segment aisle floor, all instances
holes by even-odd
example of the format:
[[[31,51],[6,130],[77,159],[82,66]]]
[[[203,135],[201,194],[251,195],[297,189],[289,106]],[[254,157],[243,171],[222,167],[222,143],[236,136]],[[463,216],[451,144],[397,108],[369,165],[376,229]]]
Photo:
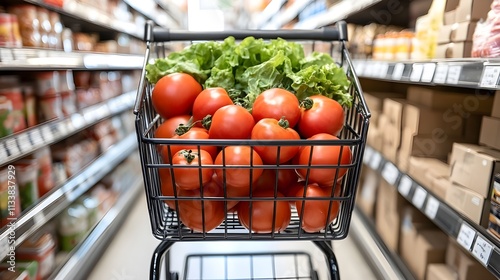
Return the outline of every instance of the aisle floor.
[[[154,250],[159,243],[152,235],[150,227],[145,197],[141,196],[136,201],[126,221],[96,265],[87,279],[94,280],[144,280],[149,279],[150,260]],[[278,276],[306,276],[310,275],[309,266],[304,254],[294,259],[290,252],[304,252],[309,254],[312,261],[313,268],[317,271],[320,279],[328,279],[326,263],[322,253],[312,242],[253,242],[184,242],[174,244],[171,249],[171,271],[179,272],[182,280],[186,257],[191,254],[238,253],[287,252],[285,256],[279,256],[274,258],[277,268],[274,273]],[[270,277],[266,271],[272,270],[273,259],[269,256],[261,256],[252,258],[246,257],[231,258],[226,261],[219,258],[204,259],[202,263],[197,259],[190,258],[188,273],[189,279],[199,278],[201,264],[203,264],[201,269],[204,277],[211,276],[211,279],[219,279],[220,272],[224,269],[224,262],[228,268],[225,272],[228,276],[236,275],[243,276],[249,275]],[[341,280],[360,279],[368,280],[376,278],[374,274],[357,248],[352,239],[348,237],[344,240],[334,242],[333,247],[339,263]],[[248,267],[249,260],[253,261],[253,272]]]

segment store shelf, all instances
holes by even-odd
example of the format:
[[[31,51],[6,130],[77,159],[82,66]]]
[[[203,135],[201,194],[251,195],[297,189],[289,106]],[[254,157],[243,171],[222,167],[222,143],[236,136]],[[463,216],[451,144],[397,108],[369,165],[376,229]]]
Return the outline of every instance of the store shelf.
[[[253,18],[251,23],[254,28],[259,28],[263,26],[267,23],[280,11],[283,6],[287,1],[288,0],[272,0],[261,13],[259,13]]]
[[[296,0],[291,6],[286,9],[281,13],[275,15],[273,19],[262,27],[262,29],[279,29],[286,24],[298,16],[298,15],[305,7],[313,2],[313,0]]]
[[[378,275],[378,279],[403,279],[410,280],[415,279],[413,275],[404,263],[399,256],[389,250],[376,231],[372,221],[371,221],[355,206],[352,216],[350,234],[356,242],[359,249],[366,257],[367,262],[369,262],[372,268]]]
[[[64,119],[52,121],[0,139],[0,166],[5,165],[31,153],[40,148],[57,142],[88,127],[93,125],[104,119],[122,112],[132,107],[135,101],[135,91],[126,93],[102,103],[91,106],[71,115]]]
[[[83,52],[68,52],[44,49],[22,48],[0,48],[0,71],[44,70],[52,69],[79,70],[128,70],[141,69],[144,59],[143,55],[114,54]]]
[[[447,60],[433,60],[422,62],[392,62],[369,60],[354,60],[353,62],[355,71],[359,77],[374,79],[378,80],[414,84],[448,86],[478,89],[500,89],[500,84],[499,80],[500,74],[500,59],[461,59],[453,60],[449,59]]]
[[[343,20],[347,18],[351,15],[359,12],[365,9],[382,1],[383,0],[360,0],[352,1],[344,0],[334,5],[324,12],[313,16],[297,23],[294,27],[296,29],[313,29],[330,25],[338,21]]]
[[[89,273],[94,267],[94,265],[114,237],[116,233],[127,216],[134,202],[139,196],[141,192],[143,182],[141,177],[137,177],[131,180],[132,183],[129,188],[123,191],[120,195],[115,205],[107,212],[82,243],[78,246],[66,257],[64,262],[60,267],[56,268],[52,275],[47,279],[71,279],[76,280],[81,279],[85,279]]]
[[[165,3],[167,1],[163,0],[154,0],[158,6],[167,12],[178,25],[180,27],[183,25],[187,18],[187,17],[186,13],[182,11],[174,5]]]
[[[74,201],[98,182],[133,152],[136,151],[137,141],[135,134],[131,134],[120,142],[114,145],[102,155],[90,164],[82,171],[68,180],[62,185],[42,199],[33,207],[28,210],[20,217],[9,221],[14,225],[4,227],[0,235],[0,260],[5,258],[9,252],[9,246],[12,246],[14,239],[17,246],[44,225],[49,220],[53,218],[67,207]]]
[[[144,28],[140,27],[140,28],[134,23],[121,20],[112,17],[104,11],[86,4],[74,0],[72,1],[65,1],[63,8],[44,3],[44,0],[23,0],[24,2],[29,3],[52,10],[69,19],[73,20],[75,24],[80,24],[91,25],[104,30],[124,33],[130,35],[139,39],[143,39],[144,35]]]
[[[409,176],[400,170],[392,163],[384,158],[381,154],[368,146],[365,151],[364,164],[373,170],[377,171],[388,183],[398,189],[399,193],[421,211],[448,235],[453,238],[476,259],[488,269],[495,277],[500,278],[500,242],[491,235],[483,228],[459,214],[453,209],[424,187],[420,185]]]

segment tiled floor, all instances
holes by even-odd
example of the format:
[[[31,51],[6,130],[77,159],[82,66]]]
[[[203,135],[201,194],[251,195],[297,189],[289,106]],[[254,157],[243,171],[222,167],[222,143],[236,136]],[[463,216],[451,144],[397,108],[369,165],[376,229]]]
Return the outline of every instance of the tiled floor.
[[[148,280],[150,262],[153,251],[159,242],[151,234],[145,198],[139,197],[127,220],[89,276],[89,280]],[[276,268],[274,273],[278,276],[292,276],[298,273],[302,276],[309,274],[307,258],[302,255],[295,259],[288,253],[300,251],[309,254],[314,268],[321,279],[328,279],[326,264],[322,252],[311,242],[253,242],[201,242],[189,243],[185,242],[174,244],[171,250],[171,270],[181,273],[184,271],[186,256],[191,254],[218,253],[243,253],[276,252],[289,252],[284,256],[275,257]],[[210,279],[218,279],[226,263],[228,268],[225,272],[227,276],[238,275],[242,277],[252,274],[256,276],[272,276],[273,259],[269,255],[253,258],[253,262],[249,257],[228,258],[227,262],[219,258],[204,259],[202,269],[203,276],[214,276]],[[362,279],[367,280],[376,279],[373,273],[351,239],[351,237],[341,241],[334,242],[334,250],[339,263],[341,280]],[[193,259],[189,263],[189,279],[198,278],[200,274],[200,259]],[[252,273],[248,267],[249,262],[253,263]]]

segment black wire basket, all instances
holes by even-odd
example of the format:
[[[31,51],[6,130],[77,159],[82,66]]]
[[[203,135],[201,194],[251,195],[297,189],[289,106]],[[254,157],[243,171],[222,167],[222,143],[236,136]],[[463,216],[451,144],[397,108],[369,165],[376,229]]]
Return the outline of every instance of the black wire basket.
[[[310,240],[316,241],[342,239],[346,237],[348,233],[369,125],[370,114],[366,104],[345,43],[347,39],[347,28],[343,21],[332,28],[300,31],[296,30],[261,31],[252,30],[223,32],[202,32],[170,31],[147,26],[146,31],[147,50],[135,108],[137,133],[148,208],[153,234],[157,239],[174,241],[221,240]],[[285,141],[229,140],[184,140],[167,138],[155,138],[154,133],[163,120],[153,109],[151,97],[153,86],[145,78],[145,66],[151,59],[167,56],[169,43],[181,41],[190,43],[200,40],[222,40],[232,35],[237,40],[250,36],[265,39],[281,38],[306,44],[316,51],[318,45],[327,46],[326,50],[344,70],[350,82],[348,91],[352,98],[352,106],[345,109],[345,123],[336,140],[289,140]],[[200,188],[197,196],[179,194],[176,185],[176,180],[172,174],[173,165],[167,162],[163,162],[159,150],[166,146],[169,150],[176,146],[189,144],[198,153],[203,146],[216,146],[220,152],[231,146],[245,146],[251,149],[260,146],[276,146],[278,155],[283,147],[290,146],[310,147],[311,155],[315,147],[324,146],[335,146],[340,148],[338,164],[287,163],[270,165],[258,164],[240,165],[227,165],[224,151],[222,164],[198,167],[200,173],[205,168],[217,169],[223,174],[238,169],[247,170],[249,174],[249,193],[235,197],[229,194],[225,174],[219,182],[224,194],[213,196],[205,195],[200,175]],[[274,185],[270,187],[274,194],[267,197],[252,197],[253,181],[252,176],[262,170],[271,170],[276,174],[284,170],[301,170],[305,186],[309,185],[311,171],[320,169],[335,174],[335,183],[328,190],[328,194],[321,196],[308,196],[304,195],[284,196],[278,194],[278,175]],[[248,202],[251,213],[253,205],[258,201],[266,201],[273,204],[270,213],[273,230],[279,218],[277,208],[284,203],[302,204],[301,212],[296,206],[291,206],[291,218],[287,227],[271,232],[260,232],[248,229],[258,222],[251,218],[247,228],[241,224],[237,213],[230,208],[236,203]],[[323,203],[328,209],[323,225],[316,231],[304,230],[302,226],[306,223],[308,218],[304,219],[306,208],[315,203]],[[209,212],[216,202],[223,210],[223,220],[214,228],[208,225],[213,218]],[[168,179],[174,190],[169,196],[162,192],[162,179],[159,173],[169,173]],[[188,213],[178,212],[173,209],[181,209],[186,202],[200,209]],[[186,219],[196,219],[200,225],[198,229],[192,229],[185,224]],[[347,164],[340,164],[342,153],[351,152],[351,161]]]

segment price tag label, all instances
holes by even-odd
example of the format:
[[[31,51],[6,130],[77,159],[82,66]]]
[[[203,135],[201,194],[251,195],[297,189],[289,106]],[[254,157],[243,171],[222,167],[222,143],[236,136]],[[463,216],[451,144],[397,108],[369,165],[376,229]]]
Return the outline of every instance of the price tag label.
[[[5,147],[3,146],[5,145],[0,145],[0,162],[1,162],[5,159],[7,159],[8,155]]]
[[[485,240],[482,236],[478,235],[474,244],[473,250],[472,251],[473,255],[477,257],[483,264],[483,265],[487,266],[493,249],[493,247],[489,242]]]
[[[33,147],[32,146],[29,137],[27,133],[23,133],[18,136],[18,141],[21,151],[24,151],[22,152],[26,153],[32,150]]]
[[[434,63],[425,63],[424,66],[422,75],[421,80],[423,82],[429,83],[432,82],[435,72],[436,68],[436,64]]]
[[[377,73],[375,72],[377,63],[371,62],[369,63],[368,63],[366,67],[368,68],[365,71],[365,76],[369,77],[373,77],[374,73]]]
[[[382,156],[377,152],[375,152],[372,157],[371,161],[370,161],[369,165],[373,170],[377,170],[379,167],[382,160]]]
[[[448,70],[449,66],[445,64],[438,64],[436,68],[434,77],[433,82],[437,84],[443,84],[447,81],[446,80],[448,74]]]
[[[399,171],[395,165],[390,162],[387,162],[384,166],[383,170],[382,171],[382,176],[389,184],[394,185],[399,175]]]
[[[398,188],[399,193],[406,197],[409,195],[413,182],[411,178],[409,176],[405,175],[401,178]]]
[[[54,135],[52,131],[48,125],[46,125],[41,128],[41,133],[43,134],[43,138],[49,143],[53,141],[54,139]]]
[[[387,63],[381,63],[380,66],[378,73],[377,71],[377,76],[380,78],[386,78],[388,70],[389,70],[389,64]]]
[[[448,70],[448,73],[446,81],[447,84],[458,84],[460,76],[462,70],[462,66],[458,66],[454,65],[456,66],[450,66]]]
[[[36,128],[29,131],[32,142],[34,146],[38,146],[43,145],[44,142],[39,128]]]
[[[414,204],[416,208],[420,209],[422,208],[424,203],[427,196],[427,191],[425,190],[420,186],[419,185],[416,189],[412,199],[412,203]]]
[[[462,223],[457,239],[457,242],[467,250],[470,251],[476,234],[476,231],[468,225],[464,223]]]
[[[369,147],[366,147],[365,150],[364,154],[363,161],[364,164],[368,164],[370,162],[373,155],[373,149]]]
[[[72,121],[73,116],[70,117],[72,118],[66,119],[67,120],[63,123],[60,123],[60,125],[58,125],[59,130],[62,135],[60,136],[65,136],[72,132],[76,130],[76,129],[74,126],[73,119]],[[79,118],[84,118],[77,114],[73,114],[79,116]]]
[[[355,67],[355,72],[356,72],[358,76],[363,76],[365,71],[364,72],[365,68],[365,63],[361,61],[359,61]]]
[[[440,203],[439,202],[437,199],[431,196],[429,196],[427,202],[425,210],[425,213],[430,219],[434,219],[436,216],[438,212]]]
[[[497,86],[500,75],[500,66],[486,66],[483,72],[483,73],[480,84],[481,87],[490,88],[496,88]]]
[[[0,48],[0,62],[10,62],[14,60],[14,56],[12,50],[10,49],[4,48]]]
[[[392,75],[392,79],[395,80],[401,80],[404,71],[405,65],[402,63],[397,63],[394,68]]]
[[[4,259],[6,257],[10,250],[9,249],[8,238],[6,237],[2,239],[0,239],[0,259]],[[14,228],[8,228],[9,233]]]
[[[412,70],[410,77],[410,81],[415,82],[419,82],[421,79],[423,73],[424,67],[424,65],[422,64],[418,64],[418,63],[413,65]]]
[[[21,152],[17,144],[17,142],[15,138],[11,138],[6,140],[5,144],[10,153],[10,156],[13,157],[17,156],[21,154]]]

